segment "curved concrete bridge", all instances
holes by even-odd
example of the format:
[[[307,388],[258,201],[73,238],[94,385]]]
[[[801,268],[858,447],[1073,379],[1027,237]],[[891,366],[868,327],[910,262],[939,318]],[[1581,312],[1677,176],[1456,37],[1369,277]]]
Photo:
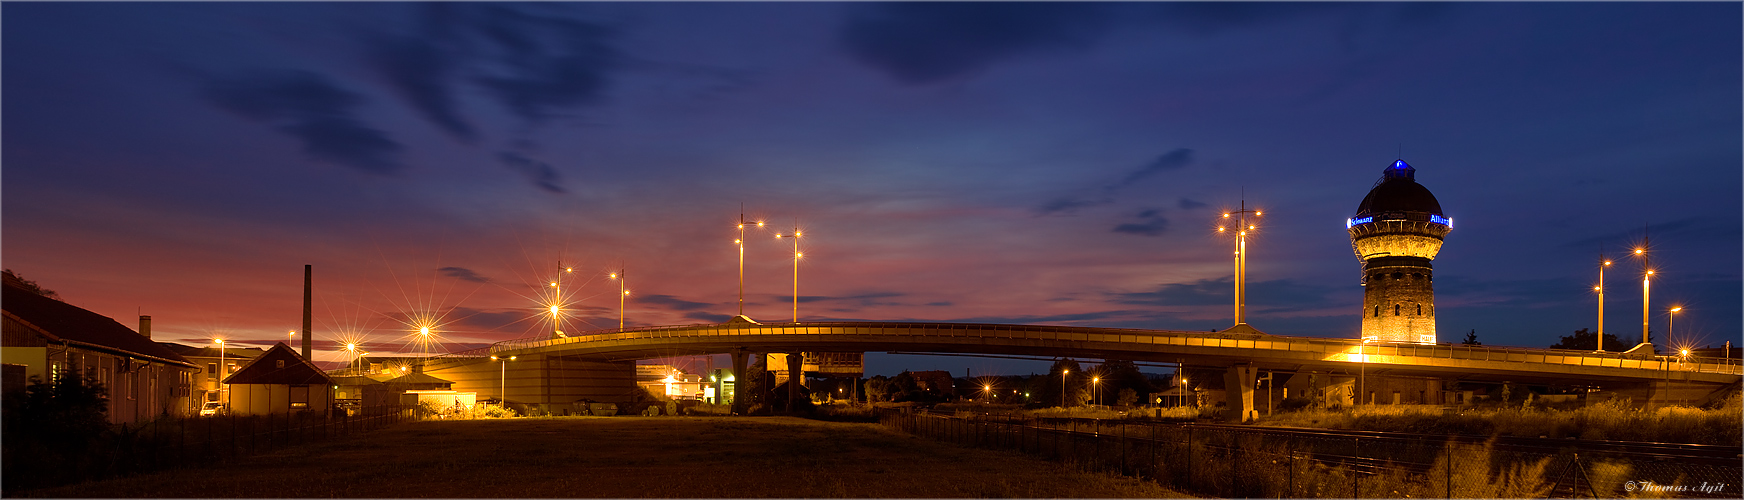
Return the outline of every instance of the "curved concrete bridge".
[[[726,353],[734,356],[735,373],[743,373],[748,353],[849,352],[899,351],[929,353],[995,354],[1180,363],[1187,367],[1228,369],[1226,384],[1245,388],[1240,397],[1230,394],[1230,405],[1251,411],[1254,381],[1258,373],[1321,374],[1329,381],[1362,373],[1366,377],[1444,381],[1473,381],[1592,387],[1648,393],[1628,396],[1664,399],[1668,388],[1705,393],[1740,381],[1744,368],[1739,361],[1620,353],[1437,344],[1364,343],[1359,340],[1284,336],[1261,333],[1245,325],[1220,332],[1202,332],[1032,325],[894,322],[756,323],[738,319],[727,323],[592,331],[566,338],[513,340],[432,360],[425,370],[445,373],[444,378],[465,378],[466,367],[487,364],[492,376],[499,371],[525,386],[527,377],[544,378],[548,387],[554,375],[584,385],[589,373],[609,366],[647,358]],[[1424,403],[1449,403],[1425,389]],[[464,383],[484,396],[500,390]],[[497,367],[490,357],[517,360]],[[552,361],[563,367],[553,374]],[[509,388],[511,400],[519,394]],[[1667,389],[1654,391],[1655,383]]]

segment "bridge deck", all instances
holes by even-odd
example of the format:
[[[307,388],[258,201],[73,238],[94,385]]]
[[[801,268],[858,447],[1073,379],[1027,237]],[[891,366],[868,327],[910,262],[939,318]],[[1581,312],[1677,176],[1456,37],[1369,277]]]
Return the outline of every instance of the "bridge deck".
[[[1002,324],[831,322],[827,323],[711,324],[594,331],[559,339],[523,339],[500,342],[488,348],[449,355],[432,363],[466,363],[468,359],[494,354],[544,353],[594,359],[632,359],[730,352],[735,349],[763,352],[821,351],[826,352],[910,351],[917,352],[1008,354],[1184,363],[1191,366],[1224,366],[1249,362],[1267,370],[1319,370],[1339,372],[1363,369],[1376,373],[1497,380],[1538,380],[1555,383],[1636,382],[1659,379],[1718,384],[1737,383],[1744,371],[1739,360],[1449,344],[1363,343],[1357,340],[1282,336],[1256,333],[1208,332]]]

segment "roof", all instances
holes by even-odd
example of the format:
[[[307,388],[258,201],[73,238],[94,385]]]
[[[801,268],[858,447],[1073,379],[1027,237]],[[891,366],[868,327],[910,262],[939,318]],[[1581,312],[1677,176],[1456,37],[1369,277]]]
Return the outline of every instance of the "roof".
[[[0,309],[7,315],[30,327],[51,342],[63,342],[136,357],[183,365],[191,368],[196,366],[184,357],[154,342],[130,328],[106,316],[25,290],[8,282],[1,286],[4,290],[0,297]]]
[[[264,384],[277,385],[332,384],[332,379],[318,368],[303,358],[283,342],[279,342],[223,380],[224,384]],[[279,361],[283,361],[281,368]]]
[[[361,376],[329,376],[334,385],[349,386],[373,385],[382,383],[373,378]]]
[[[452,384],[452,381],[439,378],[422,373],[411,373],[406,375],[386,381],[385,383],[390,385],[435,384]]]
[[[1428,189],[1414,180],[1415,169],[1402,160],[1398,160],[1383,171],[1383,177],[1371,190],[1361,203],[1354,217],[1359,218],[1380,214],[1414,212],[1438,215],[1444,215],[1436,198]]]
[[[187,358],[204,357],[219,358],[219,348],[207,347],[198,347],[170,342],[157,342],[162,346]],[[264,353],[264,349],[253,347],[227,347],[222,350],[225,357],[242,359],[256,357]]]

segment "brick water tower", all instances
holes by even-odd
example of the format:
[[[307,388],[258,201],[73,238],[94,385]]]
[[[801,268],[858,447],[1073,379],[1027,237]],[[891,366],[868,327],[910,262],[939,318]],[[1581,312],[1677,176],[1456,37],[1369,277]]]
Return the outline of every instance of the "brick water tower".
[[[1363,263],[1364,306],[1361,332],[1362,338],[1385,342],[1436,343],[1436,335],[1432,262],[1451,228],[1452,221],[1444,215],[1434,195],[1414,179],[1415,169],[1402,160],[1397,160],[1387,168],[1360,205],[1355,215],[1346,222],[1354,250]]]

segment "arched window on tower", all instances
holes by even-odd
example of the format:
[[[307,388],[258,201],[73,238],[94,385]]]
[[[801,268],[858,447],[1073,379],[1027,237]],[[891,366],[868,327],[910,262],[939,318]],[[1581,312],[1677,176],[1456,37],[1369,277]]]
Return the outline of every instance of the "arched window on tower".
[[[1379,307],[1377,304],[1374,308],[1373,316],[1378,318],[1379,314]]]
[[[1395,305],[1395,311],[1394,309],[1395,316],[1399,316],[1401,311],[1399,303]]]
[[[1422,315],[1423,313],[1422,305],[1421,304],[1417,304],[1417,315]]]

